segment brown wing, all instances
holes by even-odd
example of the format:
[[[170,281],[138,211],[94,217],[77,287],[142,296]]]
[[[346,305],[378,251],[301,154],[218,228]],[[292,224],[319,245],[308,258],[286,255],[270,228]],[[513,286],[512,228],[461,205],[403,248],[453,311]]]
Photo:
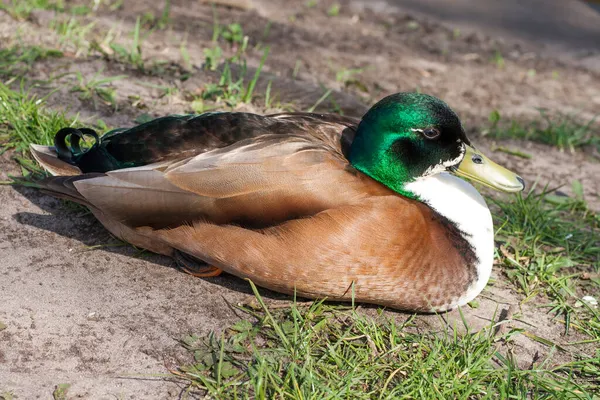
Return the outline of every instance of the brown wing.
[[[342,200],[355,197],[359,190],[344,187],[345,183],[366,180],[352,175],[343,154],[352,139],[358,120],[339,116],[304,113],[288,113],[265,116],[243,113],[211,113],[198,116],[174,116],[161,118],[127,130],[116,130],[104,135],[100,144],[76,160],[76,166],[58,159],[54,147],[32,146],[32,152],[44,167],[55,175],[79,175],[74,180],[48,180],[42,184],[49,191],[96,208],[119,222],[133,226],[174,226],[199,219],[206,219],[216,222],[233,222],[262,226],[301,216],[310,215]],[[88,171],[100,172],[92,175]]]
[[[73,183],[80,195],[89,203],[109,216],[129,226],[172,227],[202,219],[217,223],[234,223],[256,227],[272,225],[286,220],[314,214],[337,205],[355,202],[372,193],[388,194],[389,190],[356,172],[339,152],[315,138],[302,136],[265,135],[260,137],[241,141],[231,146],[211,151],[180,161],[159,163],[140,167],[111,171],[102,176],[79,179]]]

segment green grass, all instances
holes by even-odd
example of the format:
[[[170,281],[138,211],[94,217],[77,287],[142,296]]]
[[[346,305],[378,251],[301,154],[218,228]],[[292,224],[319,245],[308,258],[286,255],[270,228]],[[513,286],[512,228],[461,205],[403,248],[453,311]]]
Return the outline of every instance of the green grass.
[[[368,93],[368,89],[366,85],[356,77],[364,72],[366,68],[342,68],[336,71],[336,81],[342,84],[347,88],[354,86],[359,90],[364,93]]]
[[[193,99],[191,106],[195,112],[203,112],[209,110],[205,103],[207,101],[215,102],[215,106],[225,106],[231,108],[235,107],[241,103],[250,103],[253,101],[255,88],[269,53],[269,48],[265,47],[259,65],[251,79],[247,81],[247,65],[245,59],[241,56],[229,59],[225,62],[218,83],[205,85],[202,95]],[[237,65],[238,72],[236,75],[232,69],[232,65]]]
[[[162,98],[167,97],[171,97],[175,95],[180,91],[177,87],[165,85],[158,85],[150,83],[143,81],[137,81],[138,84],[142,86],[148,87],[159,90],[158,98]]]
[[[586,327],[585,321],[589,321],[598,316],[593,309],[584,307],[575,308],[576,302],[585,294],[600,293],[600,281],[583,281],[584,274],[597,273],[600,269],[600,216],[589,209],[584,201],[582,186],[576,182],[573,189],[575,198],[557,195],[547,189],[537,192],[532,188],[528,194],[511,199],[491,199],[495,207],[495,224],[498,228],[495,239],[502,244],[497,255],[506,275],[525,296],[527,301],[541,295],[550,299],[550,304],[543,304],[549,311],[563,317],[567,332],[574,320],[577,329],[599,340],[597,327]]]
[[[145,39],[150,35],[151,31],[142,31],[142,19],[138,16],[133,30],[131,33],[132,41],[128,44],[118,43],[119,35],[117,31],[114,27],[107,32],[103,40],[100,41],[96,40],[91,41],[89,48],[101,54],[106,58],[121,63],[126,64],[142,72],[153,72],[154,64],[151,68],[147,68],[146,63],[143,57],[142,46]]]
[[[521,123],[514,120],[507,124],[503,121],[500,113],[496,110],[491,113],[489,118],[491,125],[486,134],[497,139],[504,139],[509,138],[531,140],[555,146],[560,149],[567,150],[572,152],[581,147],[593,146],[600,152],[600,125],[597,121],[597,115],[585,122],[581,122],[577,115],[556,113],[550,114],[548,111],[539,109],[540,118],[528,123]]]
[[[192,97],[191,107],[194,112],[204,112],[222,106],[233,108],[242,103],[252,103],[255,88],[269,53],[269,47],[262,48],[263,53],[258,66],[252,78],[248,81],[246,76],[247,70],[246,53],[248,49],[249,39],[244,33],[242,26],[238,23],[232,23],[224,26],[220,25],[217,11],[213,4],[213,29],[212,38],[213,46],[203,50],[205,58],[204,68],[213,71],[217,70],[224,56],[223,50],[219,43],[220,39],[224,39],[230,47],[235,50],[235,54],[225,58],[218,83],[206,85],[201,95]],[[269,86],[268,100],[271,102]],[[214,102],[214,107],[206,102]]]
[[[64,112],[51,111],[44,107],[47,97],[39,97],[21,87],[19,91],[12,90],[0,82],[0,154],[11,148],[15,150],[13,158],[20,164],[22,177],[12,177],[13,181],[3,182],[2,183],[15,183],[25,185],[30,185],[32,179],[38,179],[44,175],[43,170],[32,158],[29,152],[29,144],[51,145],[55,134],[59,129],[77,124],[82,126],[86,125],[77,122],[77,117],[73,118],[67,117]]]
[[[222,58],[222,49],[217,45],[213,46],[215,47],[209,48],[205,48],[203,51],[205,58],[205,68],[206,68],[212,71],[216,70]]]
[[[0,9],[6,12],[14,18],[20,20],[24,20],[30,17],[31,13],[35,10],[54,10],[63,11],[65,7],[63,0],[58,0],[54,1],[50,0],[11,0],[9,1],[0,1]]]
[[[116,88],[109,86],[113,82],[127,78],[127,75],[123,75],[106,77],[99,77],[99,72],[90,78],[86,78],[79,72],[76,73],[78,83],[71,88],[71,92],[79,92],[81,100],[91,100],[95,109],[97,109],[97,100],[99,99],[106,104],[110,105],[116,112],[118,107],[116,95]]]
[[[327,11],[327,15],[331,17],[333,17],[338,16],[340,12],[341,6],[339,3],[334,3]]]
[[[182,62],[182,66],[186,71],[190,71],[194,68],[191,61],[189,52],[187,48],[187,35],[186,35],[184,40],[181,42],[180,47],[180,53]]]
[[[76,57],[83,53],[89,51],[91,43],[88,39],[90,33],[96,24],[94,21],[83,26],[76,17],[72,17],[65,18],[61,16],[60,18],[56,18],[50,22],[50,28],[54,30],[58,35],[61,46],[69,46],[75,51]]]
[[[244,37],[243,29],[239,23],[232,23],[221,29],[220,36],[233,45],[234,44],[242,44]]]
[[[217,9],[213,4],[212,8],[213,20],[212,42],[216,43],[221,38],[225,39],[232,46],[236,45],[240,45],[243,43],[245,35],[244,35],[242,26],[237,22],[226,25],[220,25]]]
[[[157,28],[155,29],[163,30],[167,28],[171,20],[170,16],[171,8],[171,0],[165,0],[163,10],[160,16],[156,17],[152,11],[149,11],[144,14],[141,19],[142,25],[146,26],[152,29]]]
[[[118,30],[115,26],[107,32],[103,40],[93,37],[93,29],[97,26],[96,22],[82,24],[79,16],[91,14],[96,10],[83,5],[75,5],[67,9],[63,1],[36,0],[14,1],[4,4],[0,1],[0,7],[18,19],[28,18],[31,12],[37,9],[56,10],[55,16],[47,26],[56,32],[59,38],[58,42],[61,48],[74,51],[76,56],[80,56],[85,53],[98,52],[106,58],[128,65],[144,73],[160,75],[165,71],[164,65],[170,62],[162,60],[157,60],[151,63],[144,59],[142,49],[144,40],[156,29],[165,29],[170,22],[170,0],[165,1],[162,15],[158,18],[152,17],[152,21],[147,20],[148,16],[138,16],[134,27],[130,34],[132,39],[129,43],[118,42],[119,36]],[[15,63],[8,61],[4,62],[0,56],[0,74],[3,66],[8,67]],[[107,1],[110,11],[120,7],[120,2],[110,5]],[[237,33],[230,28],[226,31],[231,35]],[[150,29],[143,29],[144,24],[150,25]],[[235,34],[231,39],[235,39]]]
[[[59,58],[64,55],[61,51],[54,49],[48,49],[37,46],[16,46],[16,45],[9,48],[0,49],[0,76],[2,77],[19,78],[31,71],[36,62],[50,58]]]
[[[55,389],[52,394],[54,400],[67,400],[68,396],[68,392],[71,386],[71,384],[65,383],[61,384],[56,385]]]
[[[133,65],[136,68],[143,71],[145,66],[142,54],[141,20],[138,16],[133,32],[133,40],[130,46],[126,46],[116,43],[110,43],[110,47],[113,51],[118,61]]]
[[[503,69],[505,65],[505,61],[504,58],[499,50],[495,50],[495,52],[491,60],[492,63],[496,65],[498,69]]]
[[[328,99],[329,106],[327,108],[327,112],[334,113],[341,115],[344,115],[344,113],[335,100],[332,95],[333,91],[332,89],[329,89],[321,85],[323,92],[322,96],[316,100],[314,104],[305,110],[307,112],[312,113]]]
[[[527,368],[518,367],[510,342],[520,330],[512,330],[498,337],[495,323],[475,333],[461,327],[450,327],[444,332],[421,331],[417,328],[412,317],[401,324],[381,313],[373,319],[347,307],[326,305],[322,302],[303,304],[294,303],[286,308],[268,309],[251,282],[258,301],[257,308],[241,308],[249,316],[226,329],[220,336],[212,332],[205,340],[193,335],[185,338],[182,343],[193,355],[195,361],[172,372],[174,376],[188,381],[187,394],[200,391],[213,398],[228,399],[393,399],[455,399],[525,398],[546,399],[587,399],[599,394],[599,358],[576,356],[570,364],[557,365],[543,358]],[[500,343],[509,343],[501,352]]]
[[[135,25],[131,33],[132,40],[128,43],[124,43],[120,41],[120,35],[115,27],[109,30],[102,41],[92,40],[88,48],[101,54],[107,59],[130,66],[143,74],[159,76],[171,73],[179,74],[181,80],[189,79],[189,71],[186,71],[185,67],[180,67],[171,63],[170,61],[158,59],[145,59],[143,53],[143,44],[157,27],[148,30],[142,29],[142,18],[137,16]],[[181,51],[182,55],[186,57],[189,65],[189,55],[184,47],[185,43],[182,43]]]
[[[30,18],[32,12],[36,10],[49,10],[63,13],[66,12],[76,16],[86,16],[92,14],[95,8],[90,8],[93,4],[88,5],[80,4],[67,5],[65,0],[4,0],[0,2],[0,9],[8,13],[13,18],[19,20],[26,20]],[[102,2],[99,1],[89,3],[96,3],[96,7]],[[105,1],[105,3],[110,3],[110,1]]]
[[[17,151],[26,152],[32,143],[46,145],[52,144],[55,133],[61,128],[74,125],[77,119],[71,119],[63,112],[50,111],[44,107],[47,97],[39,97],[29,92],[22,86],[19,91],[12,90],[0,82],[0,142],[5,147],[15,148]]]

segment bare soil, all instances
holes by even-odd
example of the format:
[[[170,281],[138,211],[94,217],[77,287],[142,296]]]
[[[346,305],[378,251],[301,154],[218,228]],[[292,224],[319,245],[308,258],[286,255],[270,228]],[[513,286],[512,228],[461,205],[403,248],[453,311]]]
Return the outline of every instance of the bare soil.
[[[177,341],[188,333],[204,334],[222,329],[240,317],[231,305],[251,298],[247,283],[230,275],[201,280],[177,271],[169,259],[135,250],[113,239],[89,213],[29,188],[0,185],[0,322],[7,326],[0,333],[0,394],[11,390],[20,399],[49,398],[58,383],[71,383],[68,398],[179,398],[183,384],[161,378],[169,366],[187,358]],[[321,1],[310,9],[302,2],[279,0],[250,0],[215,6],[220,24],[239,22],[250,39],[248,64],[256,69],[263,52],[256,45],[270,46],[270,53],[256,92],[261,95],[270,79],[281,104],[293,101],[297,109],[309,108],[325,93],[323,87],[334,88],[333,98],[344,113],[358,116],[374,101],[392,92],[418,90],[441,97],[459,113],[474,142],[495,160],[520,173],[527,181],[554,186],[564,184],[567,195],[574,179],[582,182],[590,207],[600,211],[600,164],[593,153],[561,151],[541,144],[517,141],[501,142],[502,146],[521,150],[533,156],[529,160],[494,151],[498,144],[480,135],[492,110],[497,109],[505,117],[528,121],[538,115],[536,108],[575,113],[587,121],[600,109],[600,78],[597,73],[513,41],[489,35],[484,29],[461,34],[424,16],[416,17],[399,8],[369,7],[358,1],[342,1],[339,16],[326,15],[333,1]],[[43,80],[61,73],[80,71],[85,77],[127,74],[129,79],[117,81],[118,110],[101,103],[96,107],[68,90],[76,78],[69,74],[53,81],[60,89],[49,98],[49,105],[94,121],[99,117],[110,126],[130,126],[139,114],[161,115],[191,111],[188,95],[217,80],[219,72],[205,71],[203,49],[212,46],[213,10],[206,2],[172,1],[170,28],[150,34],[142,43],[142,53],[147,60],[168,60],[173,67],[158,74],[146,74],[98,55],[80,55],[67,49],[65,58],[41,61],[28,77]],[[479,297],[480,307],[463,310],[473,329],[481,328],[512,306],[526,324],[519,325],[537,335],[562,344],[583,339],[575,331],[564,337],[564,327],[535,302],[521,303],[524,297],[505,281],[501,271],[494,271],[496,281]],[[37,10],[28,21],[17,21],[0,10],[0,47],[18,43],[56,47],[60,40],[47,26],[56,14]],[[81,21],[97,21],[94,30],[109,30],[116,22],[123,32],[132,32],[137,17],[150,10],[160,16],[162,4],[150,1],[125,2],[115,13],[101,8],[94,17],[81,17]],[[537,356],[548,354],[548,347],[519,335],[516,344],[520,363],[527,368]],[[186,39],[193,75],[183,83],[179,78],[183,62],[179,46]],[[0,157],[0,181],[20,172],[7,152]],[[336,72],[345,69],[365,69],[348,85],[336,80]],[[440,328],[439,316],[419,316],[424,327]],[[287,302],[288,297],[263,291],[270,303]],[[457,310],[443,316],[450,325],[461,321]],[[156,86],[176,87],[179,91],[167,97]],[[490,61],[498,50],[503,56],[504,66]],[[244,105],[238,109],[265,112],[260,106]],[[328,98],[319,109],[328,110],[332,105]],[[406,318],[405,313],[389,312],[398,319]],[[131,96],[139,96],[143,101],[132,105]],[[565,357],[559,352],[553,356],[557,363]],[[34,89],[48,94],[49,86]]]

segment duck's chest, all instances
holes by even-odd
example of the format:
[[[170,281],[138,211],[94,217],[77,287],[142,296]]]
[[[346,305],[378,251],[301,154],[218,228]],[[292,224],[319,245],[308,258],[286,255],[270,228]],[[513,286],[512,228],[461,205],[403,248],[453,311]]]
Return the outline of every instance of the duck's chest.
[[[462,238],[469,246],[474,255],[473,264],[474,273],[472,280],[469,284],[467,290],[448,304],[448,308],[464,305],[476,297],[483,289],[490,278],[493,262],[494,252],[493,227],[492,216],[483,198],[472,185],[448,173],[442,173],[427,177],[408,184],[406,188],[416,195],[438,213],[452,223]]]

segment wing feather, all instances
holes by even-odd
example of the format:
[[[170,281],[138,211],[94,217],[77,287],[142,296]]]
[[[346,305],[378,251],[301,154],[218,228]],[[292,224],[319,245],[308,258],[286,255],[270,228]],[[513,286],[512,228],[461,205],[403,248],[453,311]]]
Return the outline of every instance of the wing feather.
[[[318,141],[309,138],[278,135],[266,135],[262,137],[238,142],[228,147],[214,150],[187,159],[171,162],[162,162],[144,166],[110,171],[101,176],[79,179],[72,184],[87,202],[126,226],[148,226],[157,227],[174,226],[199,220],[206,220],[216,223],[235,223],[254,226],[266,226],[279,223],[286,220],[314,214],[342,202],[346,202],[365,195],[355,175],[346,172],[347,162]]]

